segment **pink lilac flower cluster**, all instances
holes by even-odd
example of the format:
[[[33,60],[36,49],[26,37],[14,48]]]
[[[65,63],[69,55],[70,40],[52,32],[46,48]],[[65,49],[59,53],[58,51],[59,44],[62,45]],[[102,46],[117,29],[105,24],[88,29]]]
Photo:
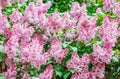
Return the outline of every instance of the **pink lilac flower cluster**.
[[[22,43],[24,42],[28,42],[32,39],[29,38],[33,35],[34,31],[34,28],[32,27],[27,27],[27,24],[26,23],[22,24],[16,23],[18,24],[13,24],[12,33],[11,31],[12,35],[12,36],[17,35],[17,37],[18,37],[20,42]]]
[[[17,69],[16,65],[13,64],[13,65],[8,68],[7,70],[8,71],[3,74],[8,78],[6,79],[16,79],[17,73],[16,69]]]
[[[104,78],[105,64],[109,64],[112,56],[112,51],[108,48],[104,48],[106,47],[101,48],[98,44],[95,44],[93,48],[94,52],[91,54],[84,54],[80,59],[79,57],[77,53],[78,52],[73,52],[71,59],[69,60],[67,64],[67,68],[71,68],[75,70],[76,72],[76,73],[72,75],[71,79],[94,79],[98,78],[102,79]],[[93,66],[91,70],[89,71],[88,65],[90,64],[91,62]]]
[[[51,15],[48,16],[48,19],[46,18],[47,23],[46,22],[42,22],[42,23],[46,23],[47,25],[43,24],[38,24],[41,25],[46,25],[44,26],[40,26],[41,29],[45,29],[46,30],[48,34],[53,33],[54,33],[59,30],[63,30],[70,29],[68,33],[67,31],[65,34],[65,38],[72,40],[72,39],[78,37],[76,38],[80,41],[84,41],[86,43],[95,38],[95,33],[97,32],[98,28],[96,28],[96,23],[97,17],[93,17],[91,18],[88,14],[87,16],[86,10],[86,6],[84,3],[82,7],[81,8],[77,2],[74,2],[72,5],[71,11],[69,12],[65,12],[63,16],[60,16],[60,15],[56,10],[51,17]],[[79,32],[76,33],[72,30],[74,29],[77,28],[76,30]]]
[[[88,69],[86,69],[80,72],[81,73],[76,73],[72,75],[71,79],[96,79],[95,74],[88,71]]]
[[[19,9],[15,9],[11,15],[10,14],[10,19],[12,23],[19,23],[25,20],[24,19],[22,16],[21,16],[19,11],[17,10]]]
[[[115,3],[115,7],[114,8],[113,13],[117,14],[118,18],[120,18],[120,12],[119,8],[120,6],[120,2],[116,2],[118,3]]]
[[[34,37],[30,43],[26,43],[22,44],[21,53],[21,62],[25,63],[26,62],[30,62],[31,64],[32,65],[38,69],[39,69],[41,65],[45,65],[47,60],[49,59],[49,54],[47,53],[43,53],[43,47],[44,43],[41,41],[39,41],[37,37]]]
[[[96,16],[91,18],[88,14],[87,16],[86,7],[86,6],[84,3],[81,8],[78,3],[73,3],[72,6],[70,13],[71,16],[73,16],[73,19],[77,22],[77,26],[76,27],[78,32],[77,35],[78,33],[78,38],[77,38],[80,42],[81,40],[84,41],[86,43],[87,43],[91,40],[95,38],[95,33],[97,32],[98,28],[96,28],[96,24],[97,18]]]
[[[77,25],[78,35],[79,35],[78,40],[82,40],[86,43],[87,43],[91,40],[95,38],[95,35],[98,29],[96,26],[96,24],[97,18],[95,17],[90,18],[86,18],[82,17],[81,19],[83,20],[79,20],[78,27]]]
[[[24,13],[25,19],[27,22],[35,24],[42,23],[40,22],[42,17],[43,18],[44,18],[43,13],[45,16],[46,11],[48,10],[50,6],[50,2],[48,2],[45,4],[42,3],[42,0],[38,0],[38,2],[36,4],[33,2],[32,1],[26,9]],[[42,20],[43,20],[43,19],[42,18]]]
[[[91,62],[93,63],[93,67],[92,71],[96,76],[96,77],[100,78],[104,78],[104,74],[103,74],[105,70],[105,63],[108,64],[110,63],[112,56],[112,52],[110,48],[102,47],[101,49],[100,45],[97,44],[93,46],[93,50],[95,51],[91,54]]]
[[[52,58],[53,57],[54,57],[57,63],[61,64],[63,58],[65,58],[68,52],[68,49],[62,49],[62,43],[58,38],[54,37],[52,40],[51,45],[51,49],[50,47],[49,52]]]
[[[120,23],[120,12],[119,8],[120,6],[120,2],[115,2],[115,0],[103,0],[103,10],[109,12],[110,11],[117,15],[118,20]]]
[[[111,47],[115,46],[116,41],[117,43],[118,31],[118,22],[115,21],[110,19],[109,17],[105,17],[103,20],[103,24],[101,28],[99,30],[100,36],[102,40],[104,43],[104,45],[107,45],[107,47]]]
[[[39,75],[39,78],[42,79],[52,79],[53,71],[53,66],[51,64],[48,66],[49,67],[45,69],[44,72]]]
[[[3,7],[6,6],[10,6],[11,5],[10,0],[0,0],[1,7],[2,5]]]
[[[118,29],[118,36],[120,36],[120,26]]]
[[[103,0],[103,10],[109,12],[107,11],[112,11],[113,10],[115,1],[113,0]]]
[[[13,37],[12,35],[6,43],[5,46],[5,52],[9,57],[14,58],[16,57],[16,53],[18,49],[19,45],[18,40],[18,38],[15,34]]]
[[[80,73],[79,72],[83,71],[83,70],[88,68],[88,65],[90,61],[89,55],[87,54],[85,54],[81,57],[83,58],[79,58],[78,54],[76,53],[78,52],[73,52],[72,56],[70,60],[67,64],[68,69],[69,68],[73,68],[76,72]]]
[[[4,33],[7,28],[8,30],[9,26],[9,25],[6,15],[2,14],[0,14],[0,35]]]
[[[119,37],[120,35],[120,28],[118,28],[118,19],[116,20],[112,20],[112,19],[108,17],[104,17],[102,26],[98,27],[96,26],[97,16],[91,16],[87,14],[86,6],[84,3],[81,7],[77,2],[72,3],[72,7],[70,11],[63,13],[63,15],[57,11],[51,14],[48,14],[47,11],[50,8],[51,2],[43,3],[42,0],[38,0],[36,3],[32,2],[30,3],[23,14],[20,13],[18,9],[15,9],[11,15],[8,18],[10,18],[10,22],[12,23],[12,26],[10,26],[6,15],[2,14],[1,11],[3,5],[7,5],[8,0],[4,0],[7,2],[1,1],[0,2],[0,35],[4,34],[7,39],[4,46],[5,50],[5,54],[7,54],[6,64],[7,64],[8,69],[4,74],[7,78],[8,79],[16,79],[17,75],[17,68],[16,63],[20,62],[23,66],[22,67],[21,72],[22,79],[30,79],[32,78],[30,74],[24,72],[24,69],[29,69],[30,67],[34,67],[38,70],[40,70],[40,66],[42,65],[46,65],[47,63],[48,67],[43,71],[44,72],[39,74],[39,78],[42,79],[52,79],[53,74],[54,70],[52,64],[48,65],[47,61],[51,60],[53,57],[57,64],[62,64],[63,60],[67,55],[69,52],[68,48],[62,48],[62,43],[67,39],[71,42],[74,40],[78,41],[82,41],[83,43],[88,44],[91,40],[96,38],[96,33],[99,33],[99,37],[103,44],[101,47],[99,44],[94,44],[93,47],[93,52],[90,54],[86,54],[87,52],[80,57],[78,56],[78,52],[76,51],[73,52],[71,58],[66,64],[65,66],[69,69],[74,68],[75,72],[71,77],[71,79],[95,79],[97,78],[104,79],[105,65],[110,63],[112,55],[112,47],[114,47],[117,42],[118,35]],[[111,11],[113,6],[114,1],[112,0],[104,0],[103,3],[103,9],[107,11]],[[119,16],[118,4],[116,3],[114,7],[115,7],[114,13],[118,15],[116,16]],[[46,52],[44,46],[47,41],[50,42],[50,46],[48,50]],[[59,34],[56,33],[59,32],[59,31],[63,33],[63,39],[59,39]],[[88,66],[91,62],[93,66],[90,71]],[[43,33],[41,34],[37,33],[37,29],[41,30]],[[26,67],[25,68],[26,63],[30,65],[31,66]],[[100,9],[96,12],[100,13],[101,11]],[[22,1],[26,1],[24,0],[19,0]],[[16,1],[18,0],[14,0],[12,1]]]
[[[103,62],[108,64],[109,63],[110,63],[112,52],[109,48],[103,47],[102,48],[97,44],[95,45],[94,45],[93,49],[94,51],[91,56],[93,56],[90,58],[94,58],[92,60],[93,63],[94,61],[94,64],[97,64],[97,62],[101,63],[99,62],[103,63]]]

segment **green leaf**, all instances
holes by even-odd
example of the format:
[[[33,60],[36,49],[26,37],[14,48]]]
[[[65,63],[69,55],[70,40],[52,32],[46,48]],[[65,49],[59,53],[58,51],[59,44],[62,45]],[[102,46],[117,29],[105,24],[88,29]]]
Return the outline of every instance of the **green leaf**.
[[[54,71],[56,72],[56,76],[57,75],[60,77],[62,77],[62,72],[58,71]]]
[[[91,70],[93,66],[92,62],[91,64],[90,62],[88,65],[89,70]]]
[[[4,52],[4,48],[1,44],[0,46],[0,53],[3,53]]]
[[[97,0],[98,3],[102,3],[103,0]]]
[[[62,47],[65,48],[72,42],[67,42],[66,40],[63,44],[62,42]]]
[[[45,52],[47,52],[50,47],[50,42],[48,40],[44,45]]]
[[[3,60],[6,55],[4,53],[0,53],[0,62]]]
[[[40,79],[37,77],[32,77],[32,79]]]
[[[73,52],[74,51],[77,51],[77,47],[72,47]]]
[[[119,62],[119,61],[118,57],[113,56],[112,58],[114,62]]]
[[[36,33],[43,34],[43,31],[40,29],[36,29]]]
[[[116,51],[116,53],[120,55],[120,50],[118,49],[114,50]]]
[[[67,72],[63,77],[64,79],[68,79],[68,77],[69,77],[71,73],[69,72]]]
[[[46,68],[43,64],[42,66],[41,64],[39,72],[42,73],[45,69]]]
[[[31,71],[30,69],[30,74],[34,76],[35,76],[39,75],[37,74],[37,70],[33,69]]]
[[[64,68],[60,63],[59,65],[55,65],[55,70],[58,71],[62,70]]]
[[[116,14],[112,14],[111,18],[112,16],[112,19],[116,19],[117,17],[117,15]]]
[[[5,35],[0,35],[0,44],[2,44],[6,41],[7,37],[6,39]]]
[[[72,74],[76,72],[75,71],[74,69],[70,69],[70,71]]]
[[[6,79],[6,77],[2,75],[0,75],[0,79]]]

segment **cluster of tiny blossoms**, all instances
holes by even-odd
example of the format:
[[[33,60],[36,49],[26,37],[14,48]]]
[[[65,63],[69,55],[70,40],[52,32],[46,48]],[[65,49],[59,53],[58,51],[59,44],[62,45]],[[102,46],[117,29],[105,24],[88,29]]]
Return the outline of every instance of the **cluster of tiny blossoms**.
[[[100,27],[96,26],[97,18],[97,16],[92,16],[92,17],[87,14],[86,6],[84,3],[81,7],[77,2],[73,2],[72,5],[71,9],[69,12],[65,12],[62,16],[58,11],[56,11],[52,14],[47,14],[47,10],[50,8],[51,4],[50,2],[44,3],[40,0],[39,0],[35,3],[31,2],[25,10],[24,14],[21,14],[18,9],[15,9],[11,15],[9,17],[12,24],[12,28],[10,25],[6,15],[1,13],[2,7],[5,5],[10,5],[10,1],[8,0],[1,0],[0,3],[0,35],[4,34],[7,39],[7,40],[4,45],[5,50],[4,53],[7,54],[6,62],[7,66],[7,71],[3,73],[7,78],[8,79],[16,79],[18,75],[17,72],[17,64],[15,63],[22,63],[21,73],[22,79],[32,79],[31,75],[29,73],[25,73],[23,69],[29,69],[29,67],[33,67],[40,71],[40,65],[46,65],[48,60],[49,61],[53,58],[57,64],[62,64],[63,60],[67,55],[69,53],[69,49],[67,48],[63,49],[62,46],[62,42],[65,40],[73,41],[74,40],[83,42],[84,44],[88,44],[92,39],[96,39],[96,34],[100,34],[98,36],[103,44],[102,46],[98,44],[94,44],[93,47],[93,52],[90,54],[85,54],[81,57],[78,56],[78,52],[74,50],[72,54],[71,59],[65,64],[66,68],[75,70],[75,72],[71,77],[71,79],[104,79],[105,64],[109,64],[111,60],[112,54],[112,47],[114,47],[117,42],[117,39],[120,35],[120,28],[118,28],[118,24],[120,15],[119,10],[120,3],[115,3],[114,0],[104,0],[103,3],[103,10],[109,11],[113,11],[119,17],[115,20],[113,20],[109,17],[104,17],[103,19],[103,23]],[[39,73],[39,78],[42,79],[52,79],[54,70],[52,64],[49,64],[45,70],[44,69],[43,73]],[[50,46],[48,50],[46,51],[44,47],[46,43],[46,42],[50,42]],[[64,39],[59,39],[59,32],[62,32],[63,38]],[[90,71],[88,67],[88,66],[91,62],[93,66]],[[38,29],[44,33],[39,34],[36,30],[38,30]],[[12,3],[17,1],[18,0],[13,0]],[[27,0],[19,0],[23,2]],[[28,64],[31,66],[26,66]]]

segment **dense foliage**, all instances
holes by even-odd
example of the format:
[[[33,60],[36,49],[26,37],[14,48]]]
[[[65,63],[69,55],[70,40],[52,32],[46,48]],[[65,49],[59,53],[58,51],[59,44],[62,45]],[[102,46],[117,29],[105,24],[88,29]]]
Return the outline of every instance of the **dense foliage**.
[[[119,0],[42,0],[4,0],[0,0],[0,79],[119,79],[120,77],[120,9],[119,11],[120,4]]]

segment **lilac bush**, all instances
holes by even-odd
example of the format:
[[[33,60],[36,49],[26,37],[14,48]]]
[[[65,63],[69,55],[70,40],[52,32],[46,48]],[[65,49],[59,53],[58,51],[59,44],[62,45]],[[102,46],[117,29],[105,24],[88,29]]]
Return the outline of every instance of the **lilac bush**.
[[[5,49],[1,52],[7,56],[4,58],[7,69],[1,74],[7,78],[5,79],[34,79],[34,77],[38,79],[108,79],[107,75],[106,77],[107,72],[106,67],[111,64],[112,61],[116,51],[113,48],[117,45],[118,41],[117,41],[120,36],[120,29],[119,25],[120,19],[119,7],[120,3],[113,0],[103,0],[103,7],[99,8],[96,8],[96,13],[95,11],[94,15],[90,15],[88,11],[89,11],[87,6],[91,6],[84,3],[80,6],[78,2],[73,2],[70,11],[65,11],[67,12],[62,13],[56,10],[52,13],[48,13],[47,10],[48,11],[52,4],[50,2],[44,3],[43,4],[42,0],[38,0],[35,2],[30,2],[26,7],[24,12],[20,12],[20,9],[18,8],[13,9],[11,14],[9,15],[3,13],[4,8],[13,4],[17,2],[22,5],[24,5],[27,0],[15,0],[11,1],[7,0],[1,0],[0,3],[0,36],[5,39],[0,43],[0,45]],[[113,14],[117,16],[113,18],[112,19]],[[100,22],[103,24],[96,24]],[[98,16],[102,16],[101,20],[101,17]],[[118,51],[120,51],[119,48]]]

